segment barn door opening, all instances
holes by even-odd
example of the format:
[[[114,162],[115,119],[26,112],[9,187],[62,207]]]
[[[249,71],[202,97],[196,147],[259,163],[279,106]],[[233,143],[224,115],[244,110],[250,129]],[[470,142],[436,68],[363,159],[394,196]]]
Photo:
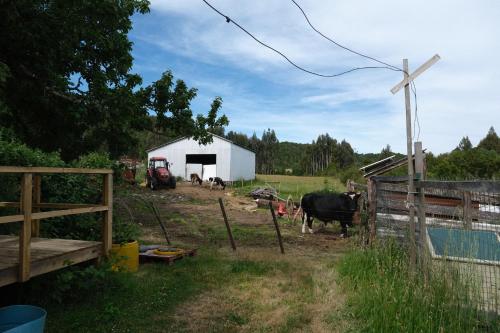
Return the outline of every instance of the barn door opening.
[[[217,176],[216,171],[216,154],[186,154],[186,178],[189,178],[190,174],[196,172],[204,180],[208,180],[208,178]],[[188,169],[192,170],[196,170],[196,171],[188,173]]]
[[[201,164],[187,163],[186,166],[186,171],[185,178],[186,180],[190,180],[190,175],[194,173],[198,174],[201,178],[201,176],[203,172],[203,165]]]

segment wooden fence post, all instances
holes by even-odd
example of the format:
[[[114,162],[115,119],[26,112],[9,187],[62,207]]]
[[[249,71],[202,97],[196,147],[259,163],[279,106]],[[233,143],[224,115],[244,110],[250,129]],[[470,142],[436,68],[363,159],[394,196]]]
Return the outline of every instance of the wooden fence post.
[[[377,207],[377,196],[376,183],[374,179],[368,179],[368,212],[369,234],[369,241],[370,245],[375,239],[376,235],[376,229]]]
[[[273,206],[272,205],[272,201],[269,201],[269,206],[272,216],[275,227],[280,248],[282,254],[284,254],[284,249],[282,241],[281,233],[280,232],[279,225],[277,221]]]
[[[34,175],[33,192],[33,201],[36,205],[41,203],[41,175],[37,174]],[[36,220],[32,220],[32,237],[39,237],[40,233],[40,221],[41,220],[37,219]],[[40,208],[36,207],[38,208],[33,208],[33,212],[40,212]]]
[[[419,244],[418,249],[419,253],[420,263],[424,272],[426,280],[428,279],[428,266],[427,257],[429,254],[427,250],[426,223],[425,189],[418,187],[417,192],[418,221],[419,229]],[[417,183],[425,180],[425,156],[422,149],[422,142],[414,142],[415,158],[415,176]]]
[[[31,233],[32,219],[31,221],[32,209],[32,173],[24,173],[22,177],[21,196],[21,206],[24,217],[21,228],[19,238],[19,280],[22,282],[27,281],[30,277],[30,265],[31,257],[30,253]]]
[[[103,255],[108,256],[112,246],[112,232],[113,210],[113,175],[108,173],[103,176],[103,205],[107,206],[107,211],[103,211],[102,231]]]
[[[232,233],[227,217],[224,207],[223,203],[222,198],[220,198],[218,199],[221,210],[225,224],[227,229],[228,235],[232,249],[235,251],[236,251],[236,246],[233,238]]]
[[[463,212],[464,228],[470,230],[472,229],[472,211],[471,192],[469,191],[464,191],[463,194]]]

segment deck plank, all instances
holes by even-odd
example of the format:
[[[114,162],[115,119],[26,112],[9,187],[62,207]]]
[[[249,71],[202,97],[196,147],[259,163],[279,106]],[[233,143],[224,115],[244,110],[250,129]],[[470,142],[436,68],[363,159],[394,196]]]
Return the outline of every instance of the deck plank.
[[[62,268],[66,266],[97,258],[102,255],[102,242],[60,239],[33,238],[30,249],[31,253],[31,277],[32,277]],[[15,236],[10,236],[0,235],[0,287],[9,284],[14,283],[18,281],[19,252],[19,239]]]

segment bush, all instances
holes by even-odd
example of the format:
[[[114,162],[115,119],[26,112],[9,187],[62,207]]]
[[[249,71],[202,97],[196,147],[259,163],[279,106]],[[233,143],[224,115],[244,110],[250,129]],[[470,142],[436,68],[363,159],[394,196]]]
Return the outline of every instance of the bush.
[[[0,136],[0,165],[26,166],[65,167],[94,168],[111,168],[118,171],[117,165],[110,159],[108,154],[98,153],[91,153],[81,156],[78,160],[66,163],[62,160],[58,152],[47,153],[37,149],[33,149],[25,145],[12,140],[3,139],[5,135]],[[44,202],[61,203],[82,203],[97,204],[102,202],[102,175],[62,174],[48,174],[42,176],[42,197]],[[87,240],[101,240],[101,213],[94,213],[56,218],[52,218],[49,223],[41,223],[41,237],[78,239]],[[19,201],[20,189],[20,175],[0,175],[0,181],[2,185],[0,193],[0,201]],[[118,222],[113,231],[118,235],[132,235],[132,227]],[[20,224],[0,225],[0,234],[6,234],[17,233]],[[2,209],[2,214],[15,213],[15,209]],[[122,179],[115,173],[114,178]]]

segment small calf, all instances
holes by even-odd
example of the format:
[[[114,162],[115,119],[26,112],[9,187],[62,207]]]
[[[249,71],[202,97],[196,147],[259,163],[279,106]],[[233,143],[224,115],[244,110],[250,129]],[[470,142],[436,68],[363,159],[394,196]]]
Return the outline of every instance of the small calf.
[[[202,180],[197,173],[194,173],[190,174],[191,183],[194,185],[195,182],[198,182],[201,186],[202,184]]]
[[[225,184],[223,180],[219,177],[215,177],[215,178],[210,177],[209,179],[210,183],[210,189],[212,190],[214,184],[219,186],[224,190],[226,185]]]

